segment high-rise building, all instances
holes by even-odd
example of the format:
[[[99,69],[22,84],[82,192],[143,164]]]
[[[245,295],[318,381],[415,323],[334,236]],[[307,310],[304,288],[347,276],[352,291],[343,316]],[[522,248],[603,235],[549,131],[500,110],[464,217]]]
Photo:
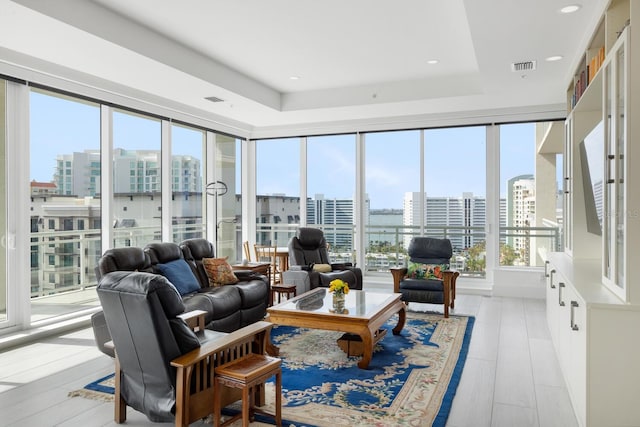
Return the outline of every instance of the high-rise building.
[[[100,150],[86,150],[83,152],[76,152],[69,154],[61,154],[57,155],[56,170],[54,174],[54,179],[58,189],[58,194],[63,195],[75,195],[79,197],[94,196],[100,192]]]
[[[161,191],[160,160],[160,150],[126,150],[118,148],[114,150],[113,170],[114,193],[148,193]],[[57,156],[57,163],[54,179],[58,189],[57,194],[64,195],[74,195],[79,197],[94,196],[100,193],[100,183],[101,170],[99,150],[86,150],[82,152],[76,152],[69,154],[61,154]],[[171,160],[172,168],[171,184],[173,192],[198,193],[202,191],[201,170],[201,159],[186,155],[174,155]]]
[[[535,179],[532,174],[515,176],[507,181],[507,226],[515,228],[509,230],[508,236],[506,242],[518,252],[519,252],[525,265],[528,265],[529,255],[529,246],[530,236],[527,234],[523,234],[518,230],[524,230],[523,233],[527,233],[528,228],[535,225]]]
[[[471,247],[485,240],[484,231],[486,219],[486,200],[482,197],[474,196],[473,193],[465,192],[459,197],[453,196],[431,197],[425,196],[424,223],[425,235],[436,237],[446,237],[450,239],[454,250],[463,250]],[[417,233],[420,225],[420,192],[406,192],[404,199],[403,225],[412,227],[405,230],[404,244],[407,248],[411,238],[411,233]],[[505,199],[500,199],[500,226],[505,226]]]
[[[324,234],[327,241],[332,247],[339,248],[353,248],[353,224],[355,224],[355,208],[353,199],[326,199],[323,194],[316,194],[313,199],[307,199],[307,223],[311,225],[315,224],[336,227],[327,227]],[[365,217],[368,217],[369,205],[369,200],[367,197],[365,209]]]

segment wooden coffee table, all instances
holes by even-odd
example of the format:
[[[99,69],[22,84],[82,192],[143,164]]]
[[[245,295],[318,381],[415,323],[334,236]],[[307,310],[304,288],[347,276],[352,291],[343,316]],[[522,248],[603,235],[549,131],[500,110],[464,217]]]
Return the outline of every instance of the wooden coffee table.
[[[335,313],[332,306],[332,295],[327,288],[317,288],[267,309],[268,315],[267,320],[275,324],[307,328],[340,331],[358,335],[362,338],[363,355],[358,364],[359,368],[366,369],[371,361],[374,345],[384,337],[386,330],[380,329],[389,318],[398,313],[398,324],[393,328],[394,335],[398,335],[404,326],[406,318],[406,305],[400,300],[401,294],[397,293],[391,294],[352,290],[346,295],[345,313]],[[277,354],[278,350],[274,345],[272,351]]]

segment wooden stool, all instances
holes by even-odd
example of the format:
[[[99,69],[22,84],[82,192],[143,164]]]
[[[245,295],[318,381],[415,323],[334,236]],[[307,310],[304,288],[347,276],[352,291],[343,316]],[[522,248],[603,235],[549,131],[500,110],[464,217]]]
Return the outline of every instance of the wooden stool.
[[[296,296],[296,284],[278,284],[271,286],[271,300],[273,304],[276,304],[276,295],[277,297],[277,303],[283,302],[283,297],[286,297],[288,299]]]
[[[281,417],[281,379],[282,375],[280,359],[260,354],[251,354],[245,357],[228,363],[215,368],[214,407],[214,427],[222,427],[242,418],[244,427],[248,426],[255,413],[260,413],[274,417],[277,426],[281,426],[282,422]],[[221,389],[223,385],[234,388],[242,389],[242,412],[220,424],[221,410]],[[254,396],[255,386],[264,384],[267,379],[275,375],[275,415],[255,407]]]

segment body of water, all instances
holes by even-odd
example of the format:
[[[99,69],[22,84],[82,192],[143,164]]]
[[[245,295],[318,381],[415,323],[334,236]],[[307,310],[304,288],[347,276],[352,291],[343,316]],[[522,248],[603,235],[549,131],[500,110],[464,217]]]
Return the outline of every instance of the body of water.
[[[370,232],[367,237],[368,244],[379,242],[387,242],[392,245],[395,245],[398,239],[402,242],[402,235],[395,236],[397,229],[391,226],[401,226],[403,223],[403,215],[401,210],[388,212],[386,211],[380,213],[374,212],[370,212],[369,217],[369,230]]]

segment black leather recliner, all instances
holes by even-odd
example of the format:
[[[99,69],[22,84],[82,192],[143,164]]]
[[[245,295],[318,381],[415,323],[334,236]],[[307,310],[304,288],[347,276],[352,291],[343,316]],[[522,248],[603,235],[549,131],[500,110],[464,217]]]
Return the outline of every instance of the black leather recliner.
[[[106,321],[117,353],[115,405],[115,421],[120,423],[126,420],[126,405],[143,413],[153,422],[176,421],[176,425],[186,425],[211,413],[213,409],[213,370],[215,366],[227,361],[220,358],[222,354],[237,354],[232,351],[222,350],[238,346],[246,351],[248,347],[254,352],[263,352],[266,345],[266,337],[271,326],[268,322],[259,322],[229,334],[204,329],[194,332],[180,316],[185,312],[183,300],[174,286],[162,275],[132,271],[114,271],[102,276],[97,291]],[[225,400],[229,402],[236,400],[237,396],[230,395]]]
[[[309,227],[300,227],[288,243],[289,261],[289,271],[283,272],[283,278],[286,283],[308,282],[308,287],[312,289],[320,286],[328,288],[331,281],[338,278],[348,283],[350,288],[360,290],[362,289],[362,271],[350,263],[330,263],[327,248],[327,244],[322,230]],[[331,271],[325,272],[314,271],[313,266],[319,264],[330,265]],[[296,290],[300,294],[301,288]],[[305,292],[309,289],[302,289]]]
[[[442,276],[441,280],[429,277],[421,278],[414,278],[409,275],[409,268],[390,269],[394,280],[394,292],[403,294],[401,299],[407,303],[412,302],[438,304],[444,304],[444,317],[449,317],[449,308],[454,308],[456,288],[456,279],[460,273],[448,269],[453,252],[450,240],[425,237],[412,237],[408,250],[409,262],[426,266],[437,266],[446,265],[447,269],[437,272]]]
[[[101,278],[107,274],[114,271],[128,271],[151,272],[151,266],[149,258],[142,248],[134,247],[125,247],[107,250],[99,260],[95,269],[98,283],[100,283]],[[111,340],[111,336],[107,326],[103,311],[95,312],[91,317],[92,327],[96,344],[100,351],[112,357],[115,357],[114,350],[112,346],[105,345]]]

